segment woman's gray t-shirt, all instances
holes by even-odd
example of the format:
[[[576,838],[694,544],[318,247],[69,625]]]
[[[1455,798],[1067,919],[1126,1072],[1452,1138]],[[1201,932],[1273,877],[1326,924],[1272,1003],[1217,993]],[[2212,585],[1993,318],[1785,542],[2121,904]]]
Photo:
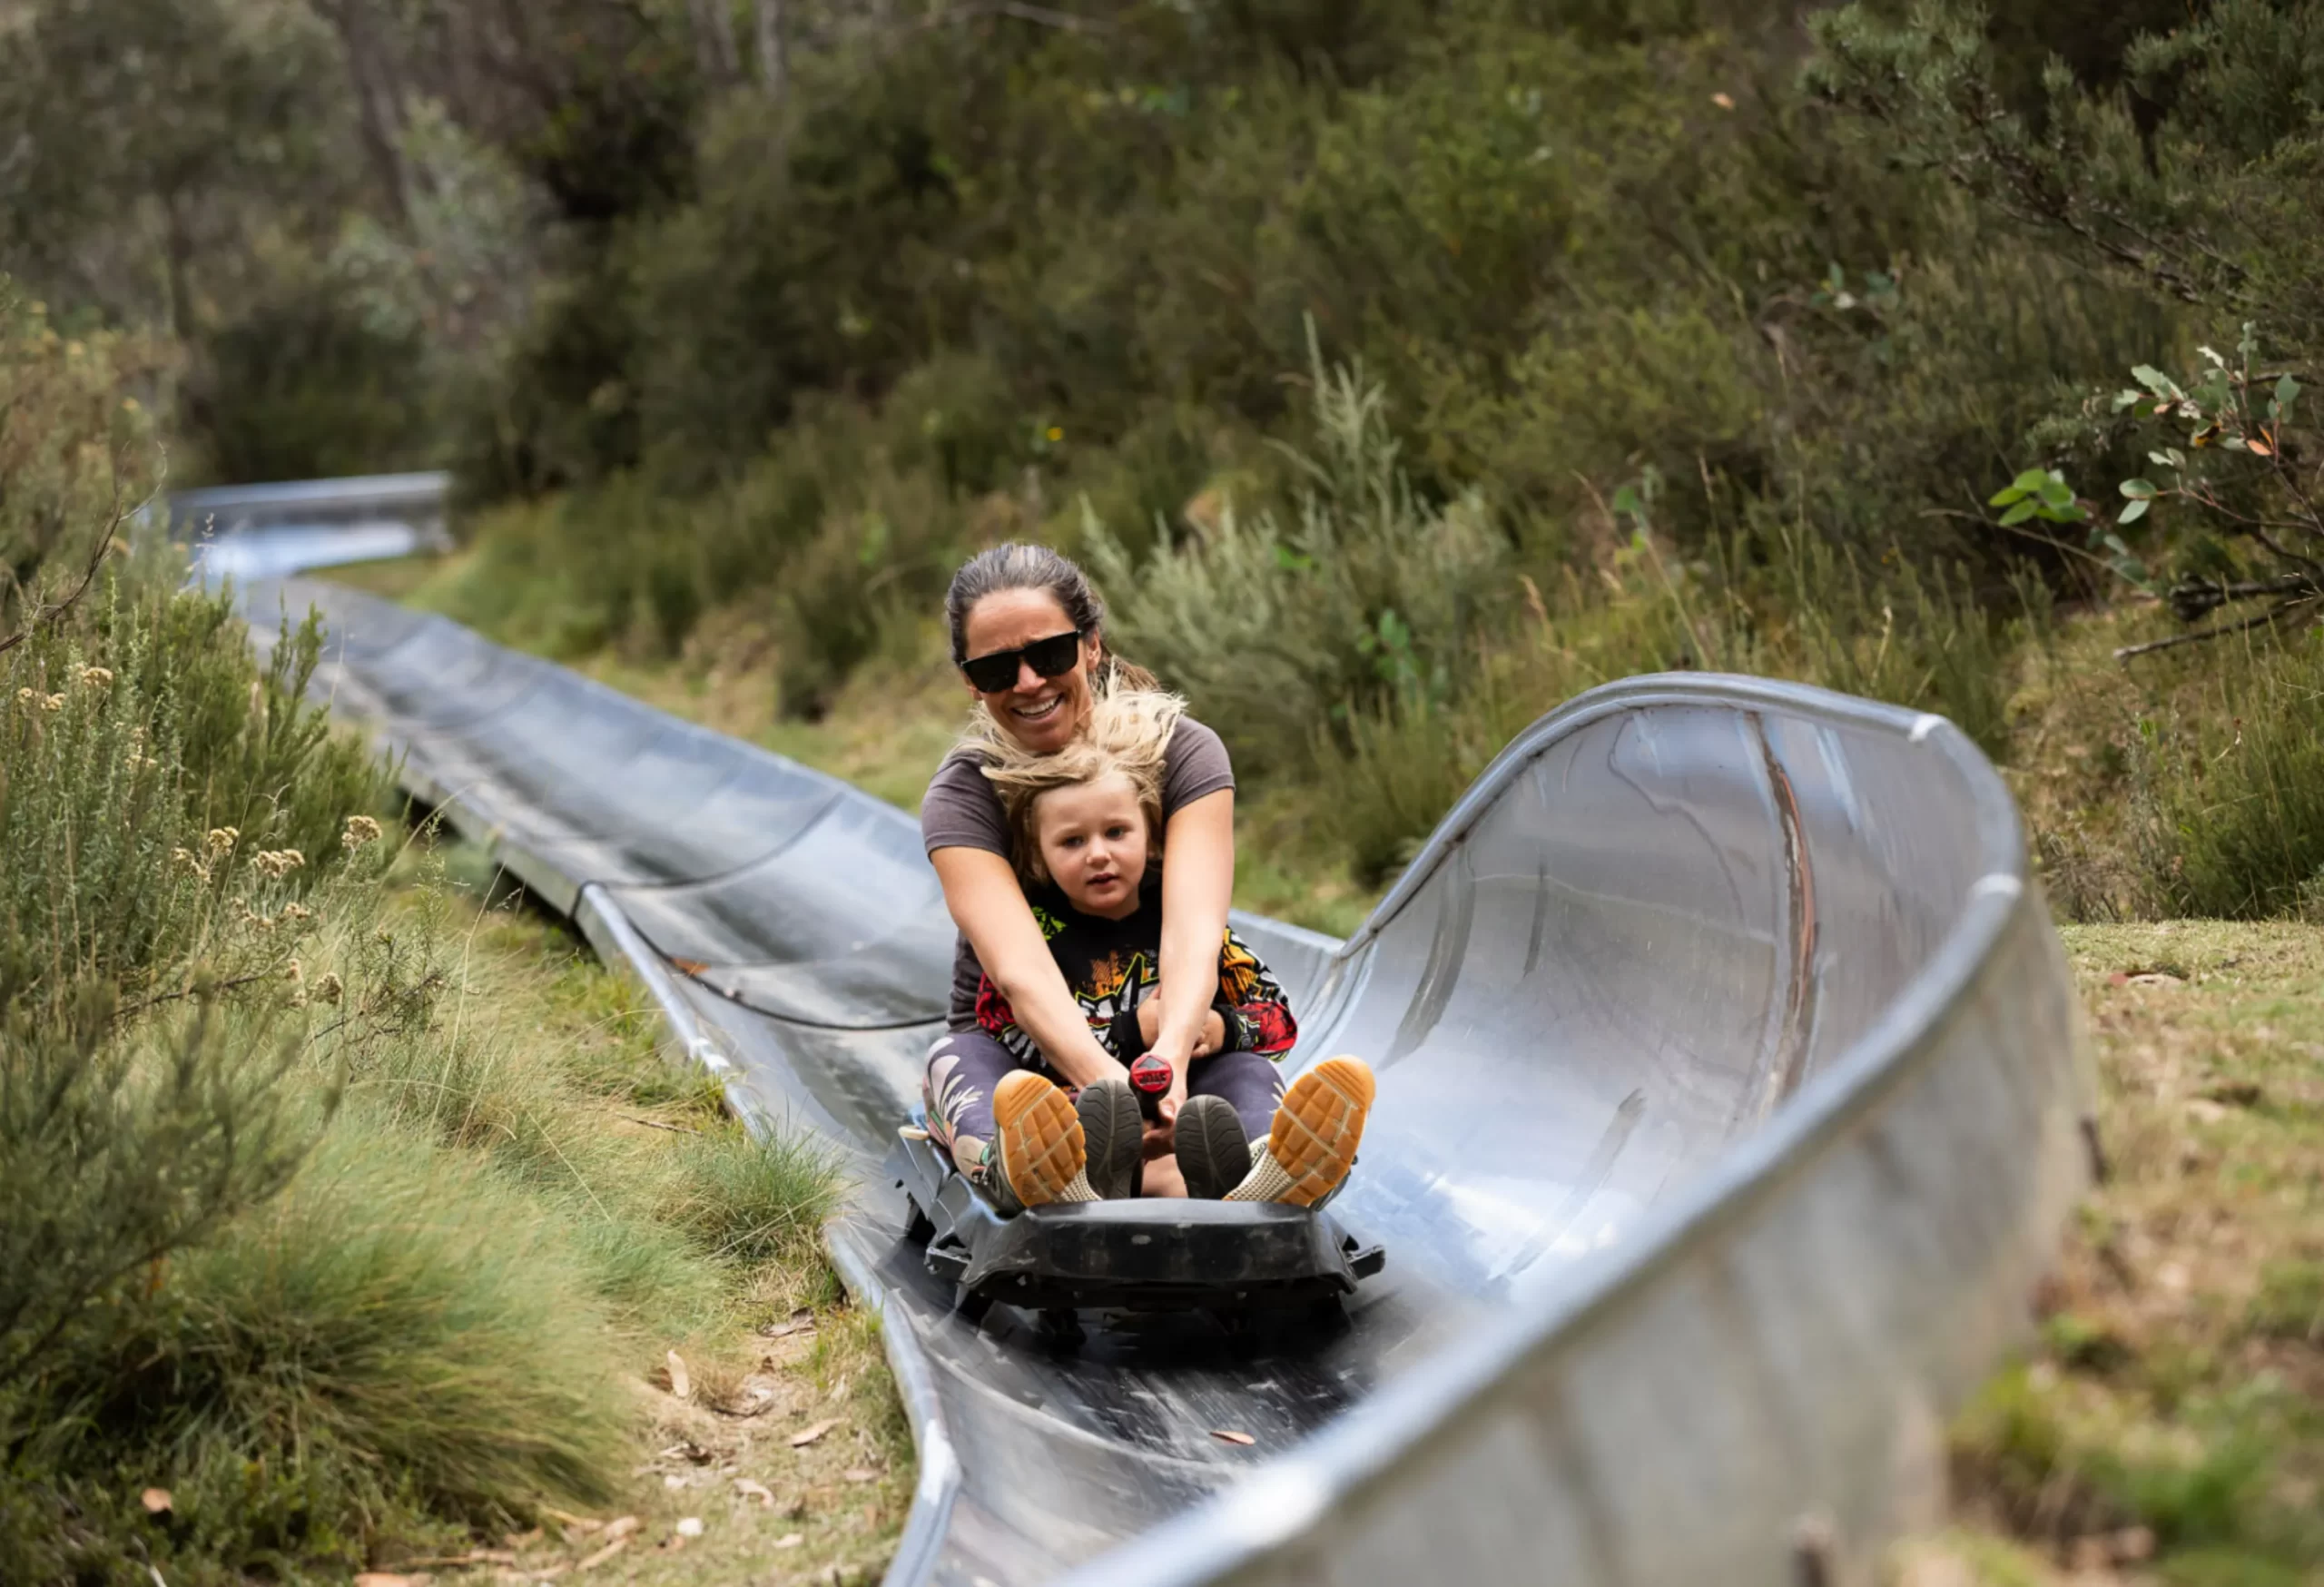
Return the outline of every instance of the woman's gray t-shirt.
[[[960,847],[983,850],[1013,861],[1005,809],[972,749],[960,748],[947,756],[931,780],[922,802],[921,817],[925,850],[931,855],[940,849]],[[1178,809],[1213,793],[1235,786],[1230,759],[1217,734],[1198,723],[1182,716],[1166,750],[1162,814],[1165,825]],[[983,970],[965,935],[958,939],[948,1023],[954,1031],[971,1029]]]

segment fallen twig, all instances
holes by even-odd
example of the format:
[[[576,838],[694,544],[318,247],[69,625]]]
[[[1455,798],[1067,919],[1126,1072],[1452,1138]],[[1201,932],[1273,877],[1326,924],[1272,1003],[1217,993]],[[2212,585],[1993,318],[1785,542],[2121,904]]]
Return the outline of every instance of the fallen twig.
[[[2168,649],[2267,626],[2302,608],[2315,606],[2324,596],[2312,596],[2293,601],[2247,620],[2114,649],[2113,658],[2120,661]]]

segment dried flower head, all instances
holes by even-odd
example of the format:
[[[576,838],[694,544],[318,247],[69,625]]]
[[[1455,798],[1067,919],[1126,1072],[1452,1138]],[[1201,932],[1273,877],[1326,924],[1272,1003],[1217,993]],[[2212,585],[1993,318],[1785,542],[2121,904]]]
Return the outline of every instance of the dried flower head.
[[[97,665],[85,665],[79,672],[79,681],[86,687],[101,690],[109,687],[113,680],[114,675],[110,669]]]
[[[312,997],[326,1005],[336,1006],[340,1001],[343,990],[340,980],[335,973],[326,972],[315,984],[312,990]]]
[[[359,814],[348,816],[341,841],[344,847],[351,851],[377,839],[382,834],[379,821],[371,817]]]
[[[207,847],[212,854],[222,854],[231,850],[239,841],[239,830],[232,827],[222,827],[210,830],[206,837]]]
[[[210,869],[202,862],[200,857],[185,848],[180,847],[172,850],[171,858],[173,863],[204,882],[211,880]]]
[[[44,712],[52,714],[62,712],[65,704],[65,697],[64,694],[58,693],[46,695],[41,701],[41,709]]]
[[[304,867],[305,862],[302,853],[293,848],[277,851],[262,851],[256,857],[253,862],[260,871],[272,880],[280,880],[290,871]]]

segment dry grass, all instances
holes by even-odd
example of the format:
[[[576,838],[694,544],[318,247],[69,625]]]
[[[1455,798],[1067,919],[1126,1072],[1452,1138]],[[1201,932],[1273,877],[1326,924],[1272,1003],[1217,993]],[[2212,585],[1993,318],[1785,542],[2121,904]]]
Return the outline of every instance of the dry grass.
[[[655,1587],[714,1581],[766,1584],[877,1582],[911,1503],[914,1473],[909,1431],[886,1372],[876,1321],[828,1293],[817,1306],[772,1306],[765,1320],[680,1360],[687,1375],[676,1385],[667,1357],[636,1385],[637,1457],[624,1492],[594,1513],[550,1513],[537,1527],[452,1551],[382,1562],[380,1569],[409,1584],[565,1580]]]
[[[2043,1299],[2043,1341],[2029,1361],[1993,1383],[1956,1430],[1959,1533],[1907,1550],[1901,1579],[1925,1587],[1949,1582],[2299,1583],[2324,1580],[2324,1179],[2317,1141],[2324,1116],[2324,932],[2305,924],[2175,923],[2069,927],[2065,933],[2090,1014],[2104,1089],[2101,1119],[2112,1174],[2082,1208],[2056,1280]]]
[[[601,1580],[657,1586],[694,1582],[869,1582],[878,1580],[911,1501],[914,1471],[910,1434],[881,1357],[876,1321],[835,1301],[818,1310],[800,1308],[761,1326],[745,1353],[694,1377],[692,1399],[676,1398],[663,1374],[648,1407],[650,1458],[640,1465],[638,1493],[628,1510],[644,1523],[626,1557],[600,1570]],[[701,1522],[700,1534],[689,1538],[679,1529],[689,1517]],[[566,1549],[590,1546],[586,1533],[566,1542]]]
[[[913,1470],[911,1437],[881,1351],[877,1321],[852,1306],[819,1253],[805,1248],[767,1261],[713,1260],[709,1276],[655,1262],[634,1275],[611,1253],[599,1280],[663,1288],[658,1303],[618,1310],[633,1395],[634,1454],[611,1501],[592,1515],[549,1515],[527,1533],[379,1551],[375,1569],[436,1582],[563,1579],[604,1582],[876,1581],[909,1508]],[[544,1154],[619,1215],[625,1204],[652,1203],[676,1229],[698,1221],[670,1207],[669,1190],[688,1181],[684,1157],[734,1129],[705,1076],[671,1064],[659,1050],[658,1011],[628,980],[599,965],[564,927],[492,886],[491,868],[472,849],[442,856],[471,907],[457,984],[472,1045],[556,1077],[462,1078],[479,1103],[467,1111],[533,1115],[513,1129],[482,1128],[507,1143],[496,1155],[513,1159],[536,1127],[554,1137]],[[666,1287],[682,1283],[704,1290],[691,1304],[674,1304]],[[836,1418],[814,1441],[794,1448],[793,1435]],[[580,1565],[625,1536],[620,1547],[583,1572]],[[686,1366],[684,1385],[673,1383],[672,1354]],[[703,1523],[697,1536],[678,1530],[689,1517]]]

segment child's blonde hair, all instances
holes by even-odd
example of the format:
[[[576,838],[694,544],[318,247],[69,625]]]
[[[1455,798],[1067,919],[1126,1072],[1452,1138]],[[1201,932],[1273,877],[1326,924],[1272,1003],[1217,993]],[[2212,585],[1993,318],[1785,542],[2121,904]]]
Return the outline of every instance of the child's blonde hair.
[[[1129,780],[1147,823],[1149,866],[1159,861],[1162,837],[1162,802],[1167,749],[1186,706],[1180,696],[1157,690],[1118,689],[1094,698],[1089,716],[1076,738],[1054,753],[1038,754],[1026,751],[986,716],[971,732],[971,740],[984,757],[983,773],[998,792],[1009,822],[1017,870],[1026,880],[1044,885],[1051,880],[1040,853],[1035,815],[1038,800],[1049,792],[1085,784],[1118,771]]]

